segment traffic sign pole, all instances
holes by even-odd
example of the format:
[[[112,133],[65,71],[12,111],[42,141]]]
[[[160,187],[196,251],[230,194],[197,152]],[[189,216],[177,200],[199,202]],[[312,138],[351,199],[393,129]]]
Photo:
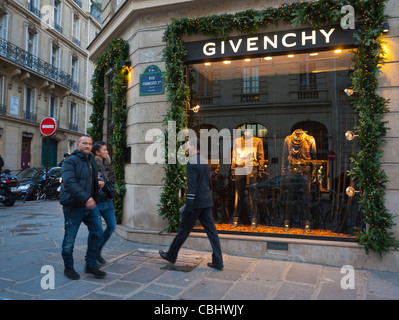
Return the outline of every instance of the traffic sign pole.
[[[42,120],[40,124],[40,130],[43,135],[46,136],[46,170],[45,185],[44,189],[45,195],[45,200],[47,200],[47,196],[48,176],[48,170],[49,152],[50,136],[54,134],[55,134],[57,125],[56,124],[56,120],[51,117],[47,117]]]

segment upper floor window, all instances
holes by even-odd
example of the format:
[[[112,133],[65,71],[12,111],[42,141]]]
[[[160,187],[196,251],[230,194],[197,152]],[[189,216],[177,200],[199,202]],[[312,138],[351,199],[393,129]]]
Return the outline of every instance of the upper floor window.
[[[53,43],[51,47],[51,65],[57,68],[61,67],[60,66],[60,53],[61,49]]]
[[[80,91],[79,90],[79,68],[79,61],[77,58],[73,57],[71,59],[71,71],[72,87],[71,89],[76,92]]]
[[[243,94],[259,93],[259,71],[258,67],[249,67],[243,69],[242,88]]]
[[[28,10],[38,17],[40,18],[41,14],[40,7],[40,0],[28,0]]]
[[[6,114],[5,99],[5,76],[0,76],[0,114]]]
[[[53,1],[54,15],[54,27],[58,32],[62,33],[62,5],[60,1],[55,0]]]
[[[25,93],[24,114],[24,119],[34,122],[36,122],[36,92],[37,90],[26,85],[25,89]]]
[[[78,105],[74,102],[70,102],[69,117],[69,128],[70,130],[77,131],[78,129]]]
[[[5,39],[3,40],[8,40],[8,21],[9,15],[7,14],[3,14],[1,15],[0,16],[0,38]]]
[[[318,99],[319,96],[317,91],[318,87],[317,83],[316,62],[314,61],[307,61],[299,64],[298,87],[298,99],[301,100]]]
[[[26,51],[31,54],[36,56],[38,52],[38,33],[36,33],[32,30],[29,28],[27,28],[26,39]]]
[[[73,14],[72,19],[72,41],[76,44],[80,46],[80,19],[78,14]]]
[[[49,116],[53,118],[58,122],[59,118],[59,101],[58,97],[51,95],[49,101]]]

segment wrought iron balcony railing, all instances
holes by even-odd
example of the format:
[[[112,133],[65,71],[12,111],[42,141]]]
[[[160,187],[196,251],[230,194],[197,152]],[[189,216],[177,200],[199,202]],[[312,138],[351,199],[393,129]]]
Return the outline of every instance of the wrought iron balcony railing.
[[[79,88],[79,84],[72,80],[71,75],[65,72],[45,61],[5,40],[0,37],[0,56],[3,56],[24,67],[26,67],[44,76],[48,77],[57,82],[71,89],[72,87]]]
[[[41,16],[41,12],[39,8],[35,7],[33,3],[32,2],[28,2],[28,10],[38,17],[40,18]]]
[[[0,104],[0,115],[6,115],[6,106],[2,104]]]
[[[62,34],[63,29],[62,28],[60,24],[56,22],[54,22],[54,29],[60,33]]]
[[[29,111],[24,111],[24,119],[32,122],[37,122],[37,117],[36,113]]]
[[[81,45],[81,41],[73,36],[72,37],[72,42],[73,42],[80,47]]]
[[[73,131],[78,131],[78,124],[73,123],[69,123],[69,129]]]

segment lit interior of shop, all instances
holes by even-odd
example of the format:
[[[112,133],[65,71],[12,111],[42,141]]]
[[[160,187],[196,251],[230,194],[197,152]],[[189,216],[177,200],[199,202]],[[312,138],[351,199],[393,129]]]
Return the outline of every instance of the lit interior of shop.
[[[354,131],[358,118],[352,107],[350,95],[351,77],[353,70],[353,51],[346,49],[337,49],[329,51],[300,53],[193,64],[188,66],[188,75],[191,91],[190,103],[188,109],[189,127],[204,137],[202,148],[209,160],[212,172],[211,188],[214,204],[214,218],[219,232],[248,233],[260,235],[308,236],[347,240],[352,240],[356,231],[362,227],[361,215],[358,209],[356,197],[347,195],[346,189],[355,185],[347,171],[351,170],[350,154],[359,151],[355,136],[348,137],[345,133]],[[210,137],[210,132],[216,135],[216,139]],[[243,174],[242,168],[249,169]],[[226,132],[230,132],[230,137],[226,137]],[[247,149],[245,143],[250,143]]]

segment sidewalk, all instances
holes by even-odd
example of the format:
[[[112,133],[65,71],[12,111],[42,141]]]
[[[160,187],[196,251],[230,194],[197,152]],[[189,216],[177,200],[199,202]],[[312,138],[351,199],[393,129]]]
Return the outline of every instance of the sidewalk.
[[[82,224],[76,240],[74,255],[76,271],[81,274],[81,279],[76,281],[69,280],[63,276],[63,262],[60,254],[63,235],[63,221],[62,208],[57,201],[34,201],[23,203],[18,201],[13,207],[7,208],[0,204],[0,300],[43,300],[48,299],[77,300],[285,300],[292,299],[311,300],[342,299],[346,300],[383,299],[399,299],[399,273],[380,272],[367,270],[355,270],[353,284],[347,271],[341,274],[341,268],[322,265],[254,258],[242,256],[224,255],[224,271],[207,268],[212,253],[205,251],[182,249],[176,264],[172,265],[161,259],[158,254],[158,250],[168,248],[151,245],[130,242],[114,234],[104,248],[104,258],[109,262],[101,269],[107,272],[106,279],[96,279],[84,273],[84,261],[87,239],[87,227]],[[54,289],[46,288],[52,284],[51,279],[54,279]],[[350,289],[341,289],[341,282]],[[53,269],[55,277],[51,278]]]

